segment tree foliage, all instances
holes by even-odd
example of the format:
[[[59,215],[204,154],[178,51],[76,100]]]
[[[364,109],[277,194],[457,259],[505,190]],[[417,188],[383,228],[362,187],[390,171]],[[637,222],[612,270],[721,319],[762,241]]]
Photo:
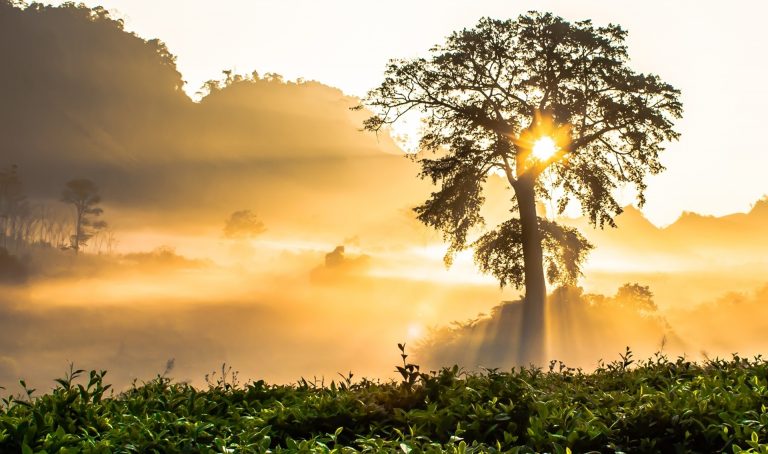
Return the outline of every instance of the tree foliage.
[[[239,238],[252,238],[266,231],[264,224],[252,210],[240,210],[232,213],[225,223],[224,232],[225,237],[232,239]]]
[[[571,202],[578,203],[594,226],[615,225],[613,218],[622,211],[615,190],[628,185],[635,188],[640,206],[644,203],[645,175],[659,173],[663,168],[658,158],[665,142],[679,138],[671,123],[683,113],[678,91],[655,75],[638,73],[629,68],[625,39],[627,34],[619,25],[595,26],[588,20],[571,23],[549,13],[531,12],[514,20],[481,19],[476,27],[452,33],[444,44],[432,47],[429,57],[389,61],[383,83],[369,93],[363,102],[378,112],[363,124],[367,130],[378,131],[413,113],[423,117],[420,152],[416,157],[422,168],[421,176],[440,186],[416,211],[421,221],[441,231],[450,244],[447,257],[472,244],[467,233],[483,224],[480,208],[485,203],[481,186],[491,172],[503,174],[517,193],[531,185],[539,198],[554,201],[561,215]],[[519,229],[511,219],[476,242],[482,252],[476,255],[482,269],[497,276],[503,284],[522,285],[520,262],[511,255],[521,252],[513,242],[520,241]],[[568,281],[576,274],[589,246],[579,234],[539,219],[540,238],[555,266],[549,268],[549,277]],[[538,159],[531,154],[531,139],[546,134],[557,140],[558,151],[550,158]],[[512,211],[519,213],[520,207],[513,202]]]
[[[621,305],[646,312],[654,312],[658,309],[656,304],[653,300],[653,294],[648,286],[641,285],[637,283],[626,283],[619,288],[614,298],[615,302]]]
[[[471,244],[475,250],[474,256],[480,270],[497,278],[502,286],[509,285],[518,288],[523,286],[524,268],[520,219],[512,218],[491,231],[484,234]],[[574,285],[580,274],[581,268],[592,246],[576,229],[558,224],[543,218],[538,218],[539,226],[542,237],[542,245],[545,252],[544,264],[548,279],[552,282],[556,282],[567,285]]]

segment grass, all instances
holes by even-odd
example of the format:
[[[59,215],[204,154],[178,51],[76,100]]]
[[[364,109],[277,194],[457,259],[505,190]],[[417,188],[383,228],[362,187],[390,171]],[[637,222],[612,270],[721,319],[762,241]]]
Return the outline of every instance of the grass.
[[[19,396],[4,398],[0,413],[0,452],[38,453],[113,452],[399,452],[403,453],[538,452],[768,452],[768,363],[760,358],[713,359],[699,365],[682,358],[671,360],[660,354],[636,364],[629,350],[618,359],[587,374],[553,361],[547,371],[535,368],[467,373],[456,367],[423,374],[416,365],[410,364],[401,344],[403,365],[397,367],[403,380],[387,382],[354,379],[352,373],[326,385],[301,380],[294,385],[270,385],[261,380],[239,385],[236,374],[223,368],[221,374],[209,376],[207,389],[199,389],[161,376],[111,396],[103,371],[70,371],[49,394],[35,396],[31,389]]]

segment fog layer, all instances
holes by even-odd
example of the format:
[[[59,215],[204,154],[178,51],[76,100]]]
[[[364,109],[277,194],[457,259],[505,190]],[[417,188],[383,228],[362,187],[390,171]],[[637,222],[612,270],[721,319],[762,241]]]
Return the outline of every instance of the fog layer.
[[[66,239],[72,212],[58,200],[63,184],[74,178],[89,178],[99,187],[112,241],[95,241],[78,257],[58,244],[10,243],[0,257],[0,386],[12,386],[20,376],[44,391],[73,361],[77,367],[105,369],[118,388],[163,373],[172,358],[171,377],[202,385],[204,375],[226,362],[241,370],[241,377],[283,382],[316,376],[329,380],[351,369],[357,376],[390,377],[399,358],[395,344],[406,341],[413,360],[432,368],[459,362],[466,366],[512,367],[505,351],[513,351],[520,290],[504,289],[474,269],[470,251],[460,254],[450,271],[441,262],[446,247],[437,235],[416,222],[410,209],[428,197],[430,186],[417,178],[417,165],[405,156],[388,134],[374,135],[358,131],[367,112],[350,110],[359,101],[318,82],[285,82],[277,74],[237,76],[230,72],[203,88],[201,102],[192,102],[181,89],[183,80],[164,44],[125,33],[104,11],[75,6],[19,8],[0,0],[0,59],[7,70],[0,71],[0,172],[16,165],[35,219],[63,219],[55,238]],[[617,219],[618,230],[592,230],[582,219],[570,220],[597,246],[578,288],[560,290],[550,304],[549,356],[586,368],[614,358],[628,345],[644,356],[657,351],[695,356],[758,353],[768,342],[760,323],[766,315],[768,201],[762,200],[749,212],[715,219],[688,213],[667,228],[657,228],[631,207]],[[488,178],[489,220],[508,215],[509,192],[500,178]],[[627,282],[647,286],[654,307],[633,305],[619,290]],[[259,228],[231,233],[244,220]]]

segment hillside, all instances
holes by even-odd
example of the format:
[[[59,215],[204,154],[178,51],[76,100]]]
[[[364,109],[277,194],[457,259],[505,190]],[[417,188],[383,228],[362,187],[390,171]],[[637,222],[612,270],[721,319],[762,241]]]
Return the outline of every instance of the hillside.
[[[655,254],[689,262],[688,269],[697,264],[703,268],[709,266],[712,260],[721,265],[735,262],[748,256],[753,257],[758,253],[765,255],[768,251],[768,198],[763,198],[755,203],[749,212],[732,214],[718,217],[686,212],[667,227],[658,227],[648,221],[638,209],[632,206],[625,207],[624,212],[616,218],[617,228],[596,229],[590,226],[585,218],[571,219],[564,219],[565,223],[578,227],[600,249],[607,249],[618,255],[653,258]]]
[[[229,213],[245,208],[257,210],[274,231],[291,232],[313,223],[319,236],[335,240],[365,233],[387,219],[398,219],[400,210],[415,204],[428,187],[416,178],[416,165],[405,158],[388,135],[359,132],[367,112],[349,110],[360,102],[337,89],[312,81],[287,82],[275,74],[239,76],[229,72],[201,89],[206,94],[200,102],[191,101],[182,90],[183,80],[175,65],[175,58],[159,40],[146,40],[123,30],[122,22],[111,19],[105,10],[67,4],[57,7],[36,4],[21,10],[2,0],[0,7],[0,58],[11,71],[0,72],[0,134],[3,138],[2,169],[16,163],[30,197],[55,200],[63,183],[73,178],[91,178],[99,185],[114,224],[122,228],[202,229],[220,224]]]

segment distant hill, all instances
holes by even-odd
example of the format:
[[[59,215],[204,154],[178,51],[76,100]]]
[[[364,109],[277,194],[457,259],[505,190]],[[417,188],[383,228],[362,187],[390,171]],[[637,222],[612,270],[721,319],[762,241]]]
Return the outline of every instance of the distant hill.
[[[590,226],[585,218],[562,220],[566,223],[579,228],[597,247],[596,253],[609,251],[612,256],[632,257],[642,261],[663,257],[691,269],[759,261],[768,254],[768,198],[763,198],[755,203],[752,209],[747,213],[738,213],[720,217],[700,215],[686,212],[670,225],[662,228],[657,227],[647,220],[637,208],[629,206],[616,218],[617,228],[596,229]]]
[[[76,166],[84,166],[94,162],[113,165],[138,164],[138,158],[169,147],[178,119],[193,103],[182,90],[183,81],[170,54],[163,43],[157,40],[146,41],[123,30],[122,23],[111,19],[106,11],[71,5],[53,7],[35,4],[23,9],[11,5],[8,0],[0,0],[0,54],[5,70],[0,73],[0,96],[3,100],[0,110],[0,131],[3,137],[4,159],[11,159],[29,172],[34,164]],[[164,137],[167,142],[147,147]]]
[[[274,232],[311,225],[337,240],[382,224],[382,215],[393,217],[422,198],[427,186],[415,178],[417,170],[385,132],[377,136],[359,131],[368,112],[350,111],[359,101],[319,82],[286,82],[276,75],[242,77],[229,73],[223,81],[208,84],[208,94],[197,104],[182,91],[183,80],[175,65],[175,58],[159,40],[146,40],[126,31],[105,10],[67,4],[57,7],[35,4],[21,9],[6,0],[0,0],[0,59],[8,70],[0,71],[0,135],[3,139],[0,166],[17,164],[31,196],[57,198],[62,183],[74,177],[92,178],[102,189],[105,203],[114,208],[109,218],[122,215],[121,226],[220,224],[234,209],[255,209]]]
[[[639,210],[630,206],[615,220],[619,228],[593,229],[584,218],[561,220],[563,222],[579,228],[596,247],[590,255],[582,283],[588,291],[609,294],[624,282],[638,282],[650,286],[661,309],[690,308],[723,295],[728,292],[747,292],[764,286],[768,281],[768,199],[758,200],[748,213],[739,213],[719,217],[685,213],[673,223],[663,228],[657,227],[648,221]]]

